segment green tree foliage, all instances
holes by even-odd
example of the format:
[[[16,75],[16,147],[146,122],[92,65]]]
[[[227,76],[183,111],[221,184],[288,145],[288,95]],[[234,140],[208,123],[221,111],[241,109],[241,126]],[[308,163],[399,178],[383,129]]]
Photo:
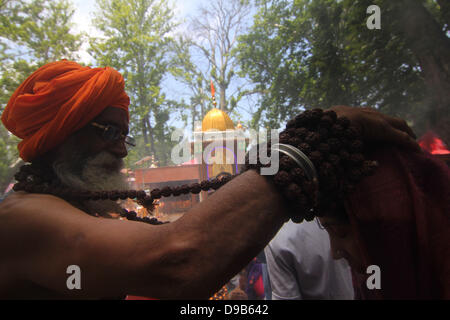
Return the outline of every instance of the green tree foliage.
[[[432,31],[413,34],[406,33],[413,23],[417,24],[416,29],[424,25],[424,18],[416,19],[405,16],[405,12],[421,12],[434,22],[441,20],[441,35],[433,35],[433,41],[446,45],[444,33],[446,17],[443,10],[433,1],[406,0],[402,1],[352,0],[337,1],[331,0],[260,0],[258,4],[258,10],[251,32],[241,37],[238,50],[243,72],[253,80],[256,90],[263,93],[259,100],[259,108],[253,119],[254,127],[263,122],[267,126],[275,127],[302,109],[318,107],[325,108],[340,104],[353,105],[368,105],[377,107],[384,112],[399,116],[408,120],[421,132],[429,125],[428,116],[434,97],[426,80],[426,68],[420,57],[430,49],[429,39],[423,38],[432,36]],[[366,23],[368,16],[366,9],[374,3],[381,8],[381,29],[368,30]],[[426,43],[425,47],[415,48],[419,42]]]
[[[130,152],[128,159],[128,165],[132,167],[133,162],[153,154],[160,165],[167,165],[170,160],[170,151],[173,144],[170,140],[172,128],[167,125],[169,114],[176,108],[176,103],[168,99],[161,88],[161,84],[168,71],[172,58],[172,46],[173,40],[170,35],[176,25],[173,18],[173,13],[164,0],[97,0],[98,10],[93,22],[97,29],[102,32],[102,36],[90,39],[91,53],[99,65],[112,66],[121,72],[125,78],[126,90],[131,99],[130,112],[131,117],[130,122],[131,132],[138,137],[138,148]]]
[[[0,102],[3,109],[11,94],[24,79],[38,67],[46,63],[62,59],[79,59],[76,53],[80,48],[83,36],[81,33],[76,34],[71,31],[74,26],[71,20],[75,11],[68,0],[60,0],[56,1],[44,0],[1,0],[0,5],[0,70],[1,74],[0,85],[1,89],[0,96]]]
[[[27,61],[31,61],[38,65],[57,60],[63,57],[69,59],[77,59],[76,53],[81,45],[81,34],[74,34],[70,32],[73,26],[72,19],[74,13],[74,9],[68,0],[51,1],[47,0],[34,0],[30,1],[20,0],[14,1],[6,1],[5,10],[9,11],[11,15],[2,17],[2,25],[1,34],[13,42],[17,50],[16,53],[24,57]]]
[[[63,59],[78,59],[77,52],[81,45],[83,35],[72,31],[73,26],[72,19],[74,10],[69,0],[0,0],[0,113],[4,109],[11,95],[24,79],[39,67],[48,62]],[[7,186],[14,172],[14,164],[19,156],[16,147],[19,140],[8,133],[4,127],[0,125],[0,137],[3,141],[0,145],[0,193]]]

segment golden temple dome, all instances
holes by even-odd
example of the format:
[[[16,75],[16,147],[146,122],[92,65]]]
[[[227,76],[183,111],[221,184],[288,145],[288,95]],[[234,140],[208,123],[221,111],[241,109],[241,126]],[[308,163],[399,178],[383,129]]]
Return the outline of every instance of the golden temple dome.
[[[235,128],[234,124],[229,116],[223,111],[216,108],[211,109],[205,116],[202,122],[202,131],[204,132],[212,130],[223,131],[230,130],[234,130]]]

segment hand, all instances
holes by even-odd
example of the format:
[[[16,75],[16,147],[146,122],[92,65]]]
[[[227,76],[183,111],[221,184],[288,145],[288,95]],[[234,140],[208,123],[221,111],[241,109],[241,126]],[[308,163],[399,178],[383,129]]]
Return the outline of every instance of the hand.
[[[382,114],[375,109],[366,107],[335,106],[329,109],[335,111],[338,117],[345,117],[349,119],[353,125],[359,129],[365,141],[378,142],[384,142],[396,144],[396,145],[417,151],[421,151],[420,147],[416,141],[415,142],[416,137],[412,130],[405,121],[399,118],[392,117]]]

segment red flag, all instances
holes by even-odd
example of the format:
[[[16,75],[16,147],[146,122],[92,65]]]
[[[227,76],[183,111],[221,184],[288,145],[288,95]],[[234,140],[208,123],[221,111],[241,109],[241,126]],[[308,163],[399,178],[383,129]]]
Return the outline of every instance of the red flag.
[[[215,90],[212,80],[211,81],[211,94],[214,99],[215,94]]]

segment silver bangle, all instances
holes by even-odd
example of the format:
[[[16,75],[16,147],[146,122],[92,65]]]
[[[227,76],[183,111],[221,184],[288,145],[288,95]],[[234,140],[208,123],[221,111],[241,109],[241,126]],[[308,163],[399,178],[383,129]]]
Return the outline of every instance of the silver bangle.
[[[313,163],[302,151],[291,145],[278,143],[272,145],[271,148],[272,151],[276,151],[283,154],[288,156],[297,163],[298,166],[303,169],[308,179],[313,182],[316,186],[316,190],[317,190],[315,199],[317,204],[318,199],[319,187],[319,181],[318,177],[317,172]]]
[[[314,165],[310,159],[300,150],[292,145],[278,143],[271,145],[271,149],[279,152],[284,154],[288,156],[296,162],[305,172],[307,176],[310,181],[318,180],[317,172]]]

